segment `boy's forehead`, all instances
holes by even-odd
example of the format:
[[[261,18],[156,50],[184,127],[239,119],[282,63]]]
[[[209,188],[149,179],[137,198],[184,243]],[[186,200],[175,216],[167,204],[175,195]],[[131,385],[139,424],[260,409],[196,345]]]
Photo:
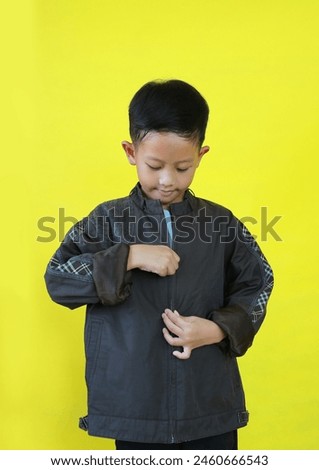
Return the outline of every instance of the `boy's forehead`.
[[[156,162],[161,162],[162,160],[162,159],[155,156],[150,155],[146,157],[148,158],[148,160]],[[186,158],[182,160],[180,159],[178,159],[178,162],[181,163],[191,163],[193,160],[193,158],[189,157],[191,158]]]
[[[184,160],[191,160],[192,155],[198,150],[198,147],[194,141],[190,139],[171,132],[157,132],[153,131],[148,133],[138,145],[137,149],[153,159],[160,158],[161,153],[179,155],[184,155]]]

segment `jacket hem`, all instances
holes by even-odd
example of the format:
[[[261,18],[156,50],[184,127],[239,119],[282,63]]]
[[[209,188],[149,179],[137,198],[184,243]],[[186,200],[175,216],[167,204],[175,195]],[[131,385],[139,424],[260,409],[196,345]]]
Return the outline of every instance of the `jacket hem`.
[[[85,426],[80,425],[81,429],[87,430],[89,435],[99,437],[110,438],[129,441],[150,443],[167,444],[171,444],[171,437],[169,431],[171,422],[163,420],[154,420],[132,419],[95,415],[92,414],[80,420],[85,420]],[[176,421],[176,434],[174,437],[174,443],[184,442],[208,437],[225,433],[247,425],[249,416],[247,410],[239,410],[216,415]]]

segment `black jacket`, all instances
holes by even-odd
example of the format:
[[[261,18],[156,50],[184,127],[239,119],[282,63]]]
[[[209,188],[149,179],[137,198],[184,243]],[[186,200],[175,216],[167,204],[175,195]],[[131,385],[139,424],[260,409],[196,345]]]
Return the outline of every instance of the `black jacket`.
[[[137,269],[126,271],[129,245],[135,243],[168,244],[167,227],[160,202],[144,198],[138,183],[128,197],[101,204],[89,215],[71,229],[49,263],[45,276],[48,291],[55,302],[73,308],[87,304],[85,333],[86,379],[88,390],[88,416],[80,420],[80,426],[93,435],[133,441],[161,443],[181,442],[224,433],[247,424],[248,418],[236,357],[243,355],[251,343],[265,316],[266,306],[273,284],[272,271],[258,246],[245,227],[226,209],[216,204],[196,197],[188,190],[182,202],[170,205],[173,224],[173,249],[181,258],[176,275],[164,277]],[[175,309],[182,315],[197,315],[213,320],[224,330],[227,336],[221,343],[195,349],[188,360],[180,360],[172,355],[173,348],[163,339],[161,314],[166,307]]]

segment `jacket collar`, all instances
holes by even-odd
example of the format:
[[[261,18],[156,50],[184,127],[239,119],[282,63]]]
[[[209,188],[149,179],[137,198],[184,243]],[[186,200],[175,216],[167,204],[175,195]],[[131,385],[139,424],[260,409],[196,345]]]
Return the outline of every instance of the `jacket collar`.
[[[147,213],[158,214],[163,214],[163,209],[160,200],[155,200],[147,198],[142,191],[140,183],[137,183],[130,193],[130,196],[138,207],[140,207],[143,211]],[[171,204],[169,207],[171,213],[176,216],[185,215],[190,213],[195,210],[195,205],[196,199],[192,192],[188,189],[185,193],[183,201]]]

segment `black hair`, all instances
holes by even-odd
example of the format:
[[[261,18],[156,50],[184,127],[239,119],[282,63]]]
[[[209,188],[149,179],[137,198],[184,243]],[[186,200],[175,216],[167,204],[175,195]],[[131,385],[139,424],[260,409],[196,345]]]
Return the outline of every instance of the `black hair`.
[[[129,108],[130,135],[133,143],[138,144],[150,131],[165,132],[172,132],[195,141],[201,146],[204,141],[209,112],[209,108],[207,102],[197,90],[189,84],[183,81],[174,79],[176,80],[161,80],[151,81],[142,86],[136,93],[132,99]]]

